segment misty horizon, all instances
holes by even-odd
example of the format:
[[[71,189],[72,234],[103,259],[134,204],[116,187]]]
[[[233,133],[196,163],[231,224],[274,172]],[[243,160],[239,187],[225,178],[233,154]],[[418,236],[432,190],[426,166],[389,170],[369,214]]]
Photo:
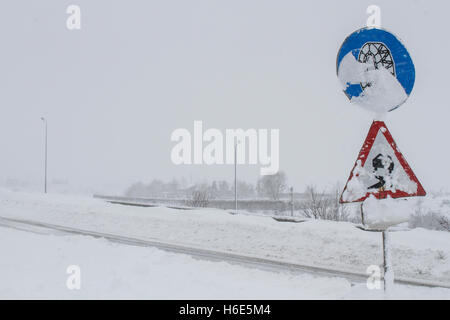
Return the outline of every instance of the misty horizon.
[[[82,13],[81,30],[68,30],[65,23],[67,2],[41,1],[37,3],[5,2],[0,5],[0,25],[4,48],[2,52],[1,109],[6,115],[0,119],[0,144],[3,155],[0,160],[0,187],[13,183],[23,184],[25,189],[39,190],[43,184],[44,152],[44,130],[40,116],[48,120],[48,170],[49,192],[56,191],[59,183],[69,185],[68,191],[122,193],[135,182],[147,183],[155,178],[164,181],[184,178],[193,182],[220,180],[233,181],[234,165],[175,165],[171,160],[171,151],[175,144],[171,139],[172,132],[178,128],[193,130],[194,120],[202,120],[205,128],[216,128],[224,132],[228,129],[279,129],[279,169],[287,174],[289,184],[300,192],[312,183],[323,189],[338,182],[345,183],[373,119],[372,114],[348,102],[336,76],[336,55],[345,37],[366,24],[366,8],[372,2],[355,0],[342,3],[327,1],[306,3],[258,1],[212,3],[203,1],[165,3],[161,2],[77,1]],[[448,65],[437,63],[450,46],[443,25],[450,5],[442,1],[401,1],[377,1],[381,9],[382,26],[399,37],[408,49],[416,68],[416,82],[409,100],[397,110],[390,113],[386,123],[400,149],[427,191],[448,190],[446,170],[449,154],[441,140],[450,134],[446,81]],[[260,165],[238,165],[238,179],[254,183],[260,178]]]

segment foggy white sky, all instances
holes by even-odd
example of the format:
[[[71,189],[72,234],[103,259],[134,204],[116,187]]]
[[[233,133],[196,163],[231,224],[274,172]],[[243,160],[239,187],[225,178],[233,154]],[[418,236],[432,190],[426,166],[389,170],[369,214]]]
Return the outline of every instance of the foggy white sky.
[[[74,187],[95,186],[99,192],[105,186],[122,190],[135,181],[147,182],[153,178],[170,179],[183,176],[194,180],[233,179],[233,166],[175,166],[170,159],[172,131],[178,128],[193,130],[193,120],[202,120],[205,128],[280,128],[280,167],[287,173],[290,184],[301,190],[310,182],[324,186],[347,178],[371,123],[372,115],[350,104],[340,88],[335,72],[336,54],[345,37],[366,24],[366,7],[372,3],[381,7],[382,25],[401,38],[409,50],[416,67],[416,83],[409,100],[390,115],[387,124],[399,147],[427,191],[449,187],[449,154],[447,140],[450,135],[448,89],[450,42],[448,38],[449,1],[322,1],[213,1],[209,0],[169,1],[55,1],[4,1],[0,5],[0,65],[0,184],[9,178],[41,182],[43,174],[43,127],[40,117],[45,115],[49,124],[49,179],[66,179]],[[66,27],[66,8],[70,3],[81,6],[82,30],[70,32]],[[240,166],[239,173],[244,180],[257,181],[260,166]]]

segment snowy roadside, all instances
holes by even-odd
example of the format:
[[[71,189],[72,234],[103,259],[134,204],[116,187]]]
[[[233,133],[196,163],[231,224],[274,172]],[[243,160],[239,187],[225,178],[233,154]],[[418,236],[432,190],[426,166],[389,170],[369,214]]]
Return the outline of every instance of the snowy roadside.
[[[59,195],[18,193],[0,190],[0,216],[44,222],[101,232],[110,233],[195,247],[279,260],[289,262],[365,273],[368,266],[381,264],[381,233],[358,230],[353,224],[322,221],[313,221],[302,223],[279,223],[268,217],[259,216],[231,215],[224,211],[211,209],[186,211],[159,207],[145,208],[109,204],[97,199]],[[450,284],[450,233],[420,229],[392,232],[393,257],[394,271],[397,276],[436,281]]]
[[[0,251],[5,258],[0,260],[0,299],[349,299],[353,298],[362,299],[384,298],[382,290],[370,290],[363,284],[352,287],[347,280],[339,278],[316,277],[309,275],[297,275],[264,271],[230,264],[223,262],[212,262],[197,260],[187,255],[170,253],[151,248],[136,247],[112,243],[105,240],[82,236],[42,235],[0,227]],[[390,298],[405,299],[450,299],[450,289],[401,286],[397,284]],[[67,268],[74,265],[79,267],[80,273],[79,282],[81,288],[69,290],[67,282],[73,273],[67,274]]]

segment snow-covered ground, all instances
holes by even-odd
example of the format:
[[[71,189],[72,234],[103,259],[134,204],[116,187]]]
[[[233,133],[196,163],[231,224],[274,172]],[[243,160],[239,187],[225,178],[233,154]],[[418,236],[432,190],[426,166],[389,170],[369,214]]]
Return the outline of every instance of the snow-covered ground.
[[[265,271],[229,264],[225,262],[213,262],[197,260],[187,255],[168,253],[157,249],[130,246],[112,243],[105,240],[82,236],[44,235],[0,227],[0,250],[2,258],[0,262],[0,299],[172,299],[313,299],[384,298],[382,290],[369,290],[363,283],[352,287],[348,280],[337,278],[316,277],[309,275],[297,275]],[[409,299],[420,298],[433,299],[450,299],[450,289],[412,287],[395,285],[392,298]],[[79,267],[79,289],[68,289],[67,280],[73,277],[73,271],[67,272],[67,268],[74,265]]]
[[[44,222],[89,230],[194,247],[303,264],[365,273],[368,266],[382,264],[381,233],[361,231],[352,224],[326,221],[313,221],[301,223],[286,223],[278,222],[268,217],[243,215],[231,215],[221,210],[178,210],[159,207],[153,208],[144,208],[109,204],[97,199],[62,195],[22,193],[0,190],[0,216]],[[391,239],[394,271],[396,276],[435,281],[446,285],[450,285],[450,233],[420,229],[392,232]],[[194,261],[186,257],[175,257],[171,254],[162,253],[154,250],[126,247],[126,252],[145,252],[144,256],[162,256],[184,259],[206,266],[214,263]],[[46,251],[52,241],[42,240],[45,244],[38,246],[39,241],[30,240],[29,254],[35,255],[37,251]],[[70,238],[64,238],[61,246],[66,245],[76,247],[78,242]],[[91,240],[93,249],[98,245],[108,246],[112,250],[119,250],[113,245]],[[2,241],[2,252],[6,242],[11,245],[6,247],[15,249],[15,241]],[[130,263],[133,258],[128,257],[124,259],[117,259],[117,264]],[[102,255],[85,253],[93,262]],[[65,250],[59,249],[63,257],[69,257]],[[98,263],[97,268],[105,268],[106,263]],[[29,263],[26,270],[33,270],[33,263]],[[1,231],[2,240],[5,231]]]

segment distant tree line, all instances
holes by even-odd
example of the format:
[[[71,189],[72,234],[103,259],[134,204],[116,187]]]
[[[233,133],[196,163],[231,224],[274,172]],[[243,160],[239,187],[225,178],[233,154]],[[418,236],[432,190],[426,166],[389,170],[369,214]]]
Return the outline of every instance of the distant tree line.
[[[168,183],[161,180],[155,179],[148,183],[137,182],[132,185],[126,190],[125,195],[130,197],[153,198],[177,198],[184,199],[193,197],[206,199],[230,199],[234,197],[235,189],[234,182],[228,182],[224,180],[215,180],[211,182],[196,183],[192,185],[188,185],[185,179],[180,180],[174,179]],[[240,199],[247,199],[262,198],[274,200],[279,200],[280,194],[287,189],[287,179],[284,172],[279,172],[273,175],[262,176],[255,185],[247,182],[238,180],[237,185],[238,194]],[[206,195],[199,195],[203,193]]]
[[[342,189],[338,184],[327,190],[319,190],[315,185],[309,185],[301,195],[301,199],[295,199],[291,205],[290,197],[285,193],[289,191],[287,184],[287,178],[284,172],[281,171],[276,174],[263,176],[254,184],[243,181],[237,181],[238,196],[239,200],[251,200],[260,201],[261,210],[266,204],[262,201],[280,201],[282,196],[286,205],[287,210],[292,207],[296,214],[307,218],[316,219],[340,221],[350,221],[357,222],[354,215],[351,215],[347,207],[340,204],[339,199]],[[139,182],[130,186],[126,192],[126,196],[134,197],[164,199],[177,199],[184,200],[185,205],[193,207],[209,207],[215,205],[210,201],[217,200],[227,200],[234,199],[234,183],[221,180],[217,180],[210,182],[197,183],[189,186],[184,179],[179,181],[174,179],[169,182],[164,182],[160,180],[153,180],[147,184]]]

